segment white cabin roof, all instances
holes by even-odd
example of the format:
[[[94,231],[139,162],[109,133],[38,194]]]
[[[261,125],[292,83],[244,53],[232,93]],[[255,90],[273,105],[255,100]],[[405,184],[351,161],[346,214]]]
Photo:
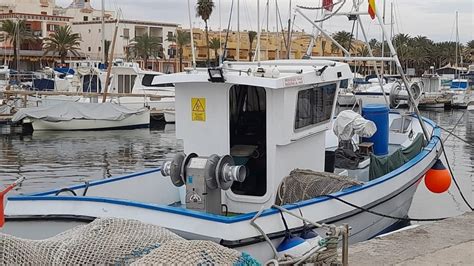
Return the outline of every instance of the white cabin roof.
[[[308,84],[323,83],[321,82],[353,78],[348,64],[326,60],[274,60],[276,61],[248,62],[224,62],[222,67],[225,83],[232,84],[238,84],[264,87],[274,89],[281,89],[289,87],[300,86]],[[153,84],[161,84],[172,83],[176,84],[183,83],[194,83],[209,82],[209,78],[208,69],[204,68],[192,69],[180,73],[158,76],[153,79]],[[258,70],[266,72],[257,73]]]

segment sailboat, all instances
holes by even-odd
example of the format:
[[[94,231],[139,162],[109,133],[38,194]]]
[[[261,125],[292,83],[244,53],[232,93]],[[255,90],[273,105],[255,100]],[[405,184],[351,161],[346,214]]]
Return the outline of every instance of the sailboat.
[[[31,239],[43,239],[101,217],[113,217],[137,220],[166,228],[187,239],[206,239],[246,253],[263,262],[273,259],[284,259],[287,250],[298,245],[313,249],[317,243],[310,244],[301,238],[298,243],[286,244],[292,236],[302,236],[307,228],[299,217],[312,221],[336,225],[348,223],[352,229],[349,242],[354,243],[371,238],[396,226],[397,219],[387,217],[406,217],[418,184],[425,174],[437,161],[441,147],[440,130],[434,122],[419,115],[416,105],[411,105],[416,114],[392,112],[385,106],[367,106],[364,117],[349,111],[334,118],[338,94],[342,83],[353,78],[349,65],[345,62],[316,58],[302,60],[282,60],[247,62],[224,62],[217,68],[194,68],[182,73],[154,77],[153,84],[175,84],[176,100],[176,136],[184,142],[184,151],[163,163],[162,167],[128,175],[27,195],[9,197],[5,211],[7,222],[1,232]],[[352,141],[359,142],[359,136],[370,138],[374,149],[351,166],[335,164],[331,155],[344,139],[352,148]],[[353,15],[360,18],[359,5],[355,5]],[[392,46],[393,59],[402,69]],[[316,229],[320,236],[325,236],[325,229]],[[387,168],[383,161],[394,162]],[[302,10],[295,8],[299,14],[304,14]]]

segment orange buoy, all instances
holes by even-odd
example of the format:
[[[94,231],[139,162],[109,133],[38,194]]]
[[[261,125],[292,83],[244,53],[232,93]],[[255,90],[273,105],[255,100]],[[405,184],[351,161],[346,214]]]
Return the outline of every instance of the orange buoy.
[[[439,158],[431,169],[427,171],[424,179],[426,187],[433,193],[442,193],[446,192],[449,188],[451,184],[451,176],[449,172],[443,164]]]

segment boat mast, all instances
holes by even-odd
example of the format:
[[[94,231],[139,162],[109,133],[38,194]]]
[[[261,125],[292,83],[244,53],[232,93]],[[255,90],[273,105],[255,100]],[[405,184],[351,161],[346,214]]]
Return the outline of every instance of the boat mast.
[[[275,0],[275,13],[276,31],[276,41],[278,41],[278,45],[276,47],[276,59],[280,59],[281,43],[280,37],[279,34],[279,30],[278,9],[278,0]]]
[[[107,94],[108,88],[110,82],[110,78],[113,59],[115,48],[116,41],[120,19],[121,12],[119,10],[118,14],[116,24],[115,26],[113,38],[110,51],[109,58],[107,66],[107,71],[105,83],[105,87],[102,89],[104,90],[103,94],[102,103],[105,103],[106,101]]]
[[[101,38],[103,53],[102,57],[104,65],[107,60],[107,54],[105,53],[106,49],[105,36],[105,6],[104,4],[105,0],[102,0],[101,3]],[[110,61],[109,63],[111,63]]]
[[[261,34],[260,17],[260,0],[257,0],[257,23],[258,21],[257,28],[257,45],[256,49],[257,55],[257,60],[259,66],[260,64],[261,59],[260,56]]]
[[[393,1],[391,3],[391,23],[390,21],[391,25],[391,30],[390,39],[392,43],[393,41],[393,32],[394,28],[393,15],[394,8]],[[390,74],[393,74],[393,62],[390,62]]]
[[[290,59],[291,49],[291,14],[292,4],[292,0],[290,0],[289,3],[289,8],[288,23],[287,45],[287,59]]]
[[[266,60],[269,60],[269,0],[267,0],[266,7]]]
[[[459,38],[458,21],[458,11],[456,11],[456,20],[455,24],[456,32],[456,40],[455,57],[455,74],[454,78],[457,78],[458,74],[458,58],[459,42]]]
[[[191,45],[192,53],[192,57],[193,69],[196,69],[196,62],[195,49],[194,40],[193,31],[193,27],[191,17],[191,7],[190,0],[188,0],[188,14],[190,29]]]
[[[237,0],[237,46],[236,51],[237,59],[235,60],[240,61],[240,0]]]
[[[385,37],[383,32],[382,34],[382,38],[381,57],[383,58],[385,55]],[[383,3],[383,9],[382,22],[384,25],[385,26],[386,5],[386,1],[384,0]],[[381,76],[383,81],[383,78],[385,70],[384,71],[385,66],[385,62],[383,61],[381,61],[382,65],[381,66]]]

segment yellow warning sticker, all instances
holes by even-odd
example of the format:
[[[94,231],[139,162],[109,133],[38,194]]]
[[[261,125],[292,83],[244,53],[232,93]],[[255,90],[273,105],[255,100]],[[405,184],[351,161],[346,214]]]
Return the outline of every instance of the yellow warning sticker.
[[[192,98],[191,101],[192,117],[192,121],[206,121],[206,98]]]

